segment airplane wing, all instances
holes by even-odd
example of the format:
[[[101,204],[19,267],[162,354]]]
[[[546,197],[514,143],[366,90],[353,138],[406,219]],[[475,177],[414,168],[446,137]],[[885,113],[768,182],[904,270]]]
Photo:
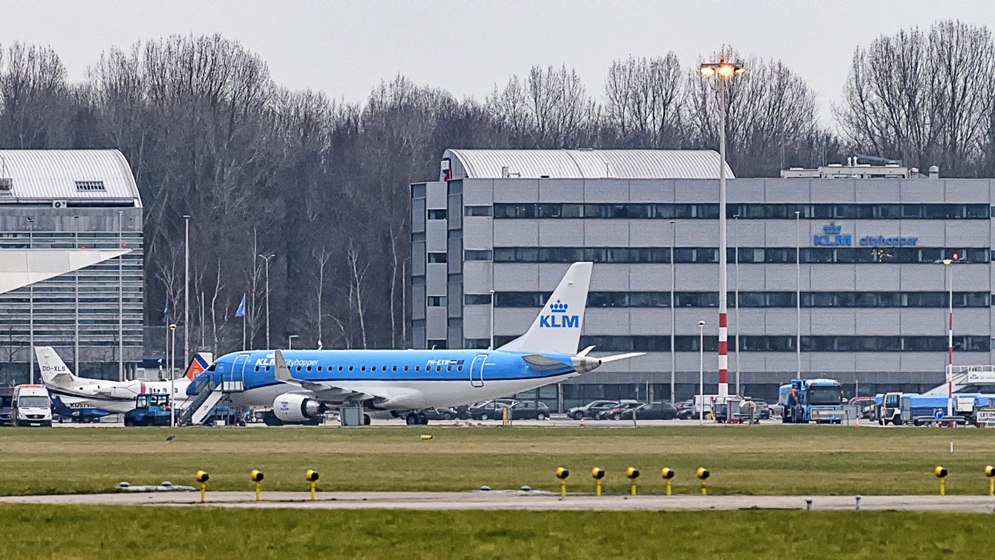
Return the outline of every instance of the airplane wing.
[[[388,404],[392,407],[403,406],[409,406],[413,408],[423,408],[424,396],[418,391],[411,389],[387,387],[374,385],[369,382],[361,381],[340,382],[312,381],[294,378],[280,350],[274,350],[274,376],[276,380],[297,386],[313,393],[318,400],[325,403],[342,404],[348,402],[372,400],[378,405],[384,405]]]

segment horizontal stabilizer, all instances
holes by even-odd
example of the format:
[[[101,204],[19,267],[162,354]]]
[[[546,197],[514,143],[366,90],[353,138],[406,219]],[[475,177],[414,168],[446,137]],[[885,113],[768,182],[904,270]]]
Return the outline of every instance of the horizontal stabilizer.
[[[562,367],[566,366],[570,368],[570,364],[564,363],[539,354],[528,354],[521,357],[528,363],[539,367]]]
[[[578,353],[579,358],[580,357],[584,357],[594,349],[596,347],[593,345],[587,347]]]
[[[598,358],[602,363],[607,363],[636,357],[645,355],[645,352],[637,352],[635,353],[629,353],[610,356]]]

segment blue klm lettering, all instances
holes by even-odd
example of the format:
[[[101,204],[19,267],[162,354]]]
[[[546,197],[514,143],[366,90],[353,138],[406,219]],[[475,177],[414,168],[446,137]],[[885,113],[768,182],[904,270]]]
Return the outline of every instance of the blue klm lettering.
[[[579,328],[579,316],[575,315],[540,315],[540,328]],[[556,321],[559,317],[560,321]]]

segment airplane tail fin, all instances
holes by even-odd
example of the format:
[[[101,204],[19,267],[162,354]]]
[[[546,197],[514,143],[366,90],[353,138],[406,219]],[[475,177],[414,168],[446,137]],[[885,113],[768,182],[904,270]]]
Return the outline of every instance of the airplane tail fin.
[[[572,264],[527,332],[498,349],[503,351],[544,354],[574,355],[577,351],[583,323],[593,263],[589,262],[579,262]]]
[[[37,346],[35,351],[42,377],[46,385],[59,386],[65,386],[73,384],[78,378],[72,373],[63,361],[52,347],[42,346]]]
[[[200,352],[194,355],[184,377],[192,381],[210,366],[213,361],[213,354],[209,352]]]

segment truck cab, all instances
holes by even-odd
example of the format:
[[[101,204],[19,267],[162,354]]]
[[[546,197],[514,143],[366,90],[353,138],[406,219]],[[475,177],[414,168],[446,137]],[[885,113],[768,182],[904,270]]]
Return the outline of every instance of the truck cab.
[[[124,422],[126,427],[139,426],[170,426],[170,395],[163,393],[141,393],[135,397],[135,408],[125,413]]]
[[[879,425],[886,425],[890,422],[894,425],[899,426],[903,424],[902,407],[902,393],[898,392],[892,392],[883,394],[877,417]]]
[[[779,402],[782,408],[782,423],[806,423],[813,421],[820,423],[830,423],[841,424],[843,416],[842,405],[844,401],[842,394],[842,387],[838,380],[826,379],[794,379],[788,384],[782,385],[779,389]]]
[[[17,385],[14,391],[11,404],[11,419],[14,427],[52,427],[52,414],[50,397],[46,388],[41,385]]]

